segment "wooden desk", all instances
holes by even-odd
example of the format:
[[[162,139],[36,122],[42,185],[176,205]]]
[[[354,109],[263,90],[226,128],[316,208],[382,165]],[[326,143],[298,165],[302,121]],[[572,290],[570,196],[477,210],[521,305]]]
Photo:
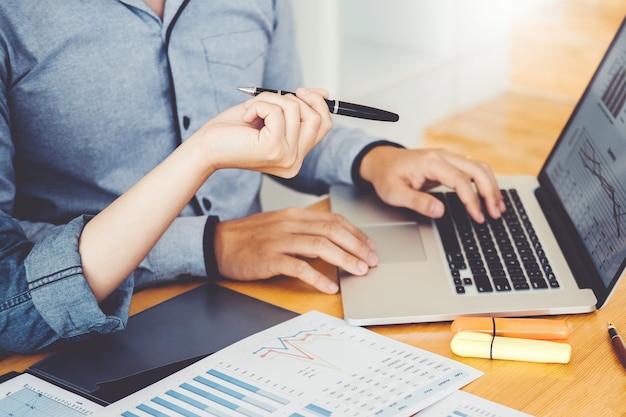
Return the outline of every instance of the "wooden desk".
[[[626,318],[624,313],[626,302],[626,283],[622,281],[607,306],[600,311],[583,315],[564,316],[571,328],[570,343],[573,349],[571,362],[565,365],[532,363],[465,358],[458,357],[451,352],[449,345],[452,336],[449,322],[422,324],[373,327],[372,330],[406,343],[455,359],[483,371],[484,375],[463,389],[467,391],[536,416],[626,416],[626,372],[621,366],[611,348],[607,333],[607,322],[612,322],[626,337]],[[260,282],[222,282],[223,286],[299,313],[315,309],[337,317],[343,317],[340,295],[324,295],[297,280],[284,277],[276,278]],[[131,315],[201,284],[189,283],[145,290],[135,295],[131,307]],[[11,370],[22,371],[45,355],[15,355],[0,362],[0,374]],[[315,266],[329,276],[336,277],[334,268],[322,262],[314,262]],[[324,200],[311,207],[315,210],[329,210],[328,200]]]
[[[458,357],[451,352],[449,345],[451,335],[449,322],[420,324],[371,327],[374,331],[412,345],[458,360],[483,371],[484,375],[464,388],[467,391],[536,416],[626,416],[626,373],[612,351],[607,334],[607,322],[612,322],[626,337],[626,318],[623,313],[626,300],[626,282],[621,282],[608,305],[601,310],[591,314],[564,316],[571,328],[570,343],[573,349],[571,362],[565,365],[532,363],[465,358]],[[223,286],[299,313],[315,309],[337,317],[343,317],[340,295],[324,295],[296,280],[284,276],[261,282],[222,282]],[[197,287],[198,282],[143,290],[134,296],[131,310],[133,314],[182,292]],[[0,374],[12,370],[22,371],[45,355],[16,355],[0,362]],[[321,261],[313,264],[329,276],[335,276],[335,269]],[[324,200],[311,208],[319,210],[328,210],[328,201]]]
[[[626,373],[613,352],[607,335],[607,323],[612,322],[626,337],[626,319],[624,313],[626,302],[626,281],[622,281],[610,301],[603,309],[589,314],[560,316],[569,323],[571,335],[568,340],[573,349],[571,362],[565,365],[489,360],[458,357],[451,352],[449,345],[452,336],[450,322],[370,327],[374,331],[401,341],[460,361],[483,371],[484,375],[463,389],[467,391],[536,416],[626,416]],[[323,295],[292,279],[282,277],[266,282],[244,283],[230,282],[222,284],[232,289],[300,313],[315,309],[339,317],[343,317],[340,295]],[[334,269],[320,262],[316,265],[329,276],[335,276]],[[328,200],[315,204],[314,209],[328,210]]]

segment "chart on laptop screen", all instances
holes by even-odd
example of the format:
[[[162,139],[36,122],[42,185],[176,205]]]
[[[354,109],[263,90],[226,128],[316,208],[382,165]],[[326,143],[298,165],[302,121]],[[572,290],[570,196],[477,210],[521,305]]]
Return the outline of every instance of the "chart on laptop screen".
[[[610,166],[614,163],[609,152],[601,152],[588,130],[582,127],[576,138],[576,145],[571,147],[568,157],[554,167],[552,178],[556,188],[560,190],[560,194],[564,204],[585,244],[589,249],[597,268],[603,277],[610,280],[614,276],[616,266],[613,262],[626,241],[626,189]]]
[[[626,36],[620,36],[603,63],[569,123],[547,166],[547,172],[562,203],[590,255],[605,285],[609,285],[619,269],[626,254],[626,67]]]
[[[623,117],[622,108],[623,110],[626,103],[626,54],[624,54],[615,60],[609,69],[609,80],[602,94],[601,99],[606,109],[611,115],[614,118],[618,118]]]

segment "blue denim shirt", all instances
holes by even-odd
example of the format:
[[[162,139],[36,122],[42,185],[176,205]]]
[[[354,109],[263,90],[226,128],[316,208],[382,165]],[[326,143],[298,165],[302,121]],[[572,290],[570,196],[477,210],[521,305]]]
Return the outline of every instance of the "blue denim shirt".
[[[75,234],[66,230],[74,219],[97,213],[164,159],[180,142],[220,112],[249,98],[235,89],[241,86],[293,89],[303,84],[295,44],[294,28],[288,0],[167,0],[162,22],[142,0],[94,1],[72,0],[3,0],[0,4],[0,210],[18,219],[28,239],[36,243],[37,261],[53,268],[59,247],[75,248]],[[204,225],[208,215],[217,215],[223,220],[242,217],[260,210],[259,195],[262,174],[235,169],[219,171],[208,180],[134,273],[135,288],[183,276],[206,276],[202,243]],[[367,137],[360,131],[336,127],[305,159],[301,173],[288,184],[302,191],[323,194],[331,183],[352,183],[351,164],[360,150],[378,138]],[[29,282],[38,280],[34,261],[26,271]],[[45,301],[42,296],[40,303],[56,303],[55,297]]]
[[[81,217],[71,221],[67,226],[47,235],[41,243],[34,244],[28,241],[18,222],[0,212],[0,319],[0,350],[25,353],[37,351],[62,338],[70,340],[79,339],[93,333],[105,333],[125,328],[133,286],[131,277],[126,281],[100,306],[85,281],[77,250],[78,240],[86,219]],[[54,257],[50,254],[46,247],[54,247]]]

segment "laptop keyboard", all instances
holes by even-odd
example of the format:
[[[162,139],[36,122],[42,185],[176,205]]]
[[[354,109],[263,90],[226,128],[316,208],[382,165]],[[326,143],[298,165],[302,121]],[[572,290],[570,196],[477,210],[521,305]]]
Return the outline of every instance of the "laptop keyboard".
[[[455,289],[458,294],[465,294],[473,286],[478,293],[518,291],[537,289],[559,288],[559,284],[544,253],[516,190],[502,190],[507,211],[498,219],[493,219],[485,212],[486,221],[482,224],[477,223],[469,217],[463,204],[455,192],[432,193],[446,205],[445,216],[435,221],[441,236]]]

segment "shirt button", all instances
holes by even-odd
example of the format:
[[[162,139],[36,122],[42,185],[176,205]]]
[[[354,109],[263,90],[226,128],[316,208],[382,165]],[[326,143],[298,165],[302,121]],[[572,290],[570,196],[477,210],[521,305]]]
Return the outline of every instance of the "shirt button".
[[[205,197],[202,200],[203,205],[205,209],[205,210],[210,211],[212,205],[210,201],[210,200]]]
[[[183,125],[184,129],[188,129],[190,124],[190,118],[188,116],[184,116],[183,119]]]

